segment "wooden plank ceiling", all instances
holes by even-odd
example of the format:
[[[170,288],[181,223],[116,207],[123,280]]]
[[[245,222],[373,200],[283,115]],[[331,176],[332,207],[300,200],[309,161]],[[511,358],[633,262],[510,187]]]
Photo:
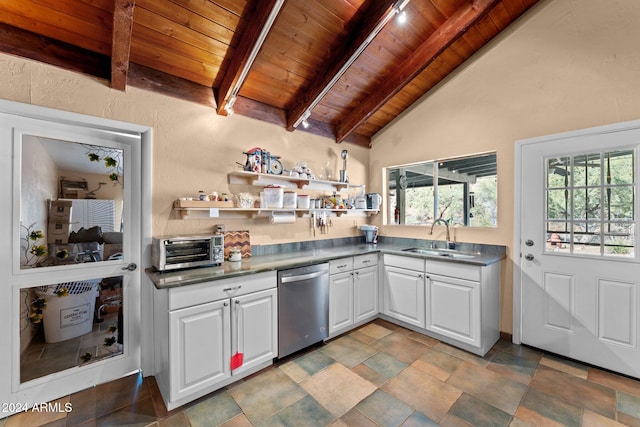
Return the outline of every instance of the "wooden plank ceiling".
[[[291,131],[305,131],[367,146],[374,135],[531,7],[538,0],[409,0],[222,0],[0,0],[0,51],[36,60],[108,80],[112,88],[123,91],[129,85],[159,92],[210,106],[223,116],[233,112],[280,125]],[[404,24],[397,22],[401,6],[407,18]]]

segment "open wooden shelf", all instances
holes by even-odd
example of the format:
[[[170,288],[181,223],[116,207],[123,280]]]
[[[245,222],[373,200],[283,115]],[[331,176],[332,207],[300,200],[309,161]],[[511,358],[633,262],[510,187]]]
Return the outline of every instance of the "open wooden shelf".
[[[243,171],[238,171],[228,173],[229,184],[252,185],[258,186],[277,185],[287,185],[296,187],[299,189],[307,188],[312,189],[323,189],[332,188],[338,191],[348,188],[362,188],[363,184],[354,184],[346,182],[321,180],[304,178],[297,178],[288,176],[271,174],[266,174]]]
[[[300,209],[248,208],[234,208],[232,202],[189,200],[176,200],[172,206],[179,214],[181,219],[198,219],[217,218],[221,216],[254,218],[267,216],[274,212],[294,212],[298,218],[315,213],[329,213],[338,217],[347,214],[370,216],[379,212],[379,210],[367,209],[322,209],[318,208]],[[322,190],[332,190],[339,191],[350,188],[363,188],[364,185],[345,182],[300,178],[280,175],[256,173],[244,171],[228,172],[229,184],[258,186],[279,185],[285,187],[295,187],[299,189]]]
[[[206,206],[181,206],[180,202],[185,202],[177,199],[174,203],[174,210],[178,211],[181,219],[197,219],[216,218],[220,216],[233,216],[235,215],[240,217],[255,218],[262,216],[267,216],[274,212],[294,212],[298,218],[306,215],[310,215],[315,212],[320,213],[324,212],[333,214],[339,217],[345,214],[362,215],[370,216],[379,212],[378,210],[364,209],[295,209],[253,208],[242,208]]]

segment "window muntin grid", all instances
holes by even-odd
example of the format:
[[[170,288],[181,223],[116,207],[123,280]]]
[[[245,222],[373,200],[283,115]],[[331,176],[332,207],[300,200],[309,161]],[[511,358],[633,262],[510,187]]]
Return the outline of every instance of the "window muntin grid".
[[[635,258],[636,213],[635,208],[636,178],[635,173],[635,152],[632,148],[618,150],[549,158],[545,162],[545,222],[546,236],[545,253],[556,253],[592,256],[628,258]]]

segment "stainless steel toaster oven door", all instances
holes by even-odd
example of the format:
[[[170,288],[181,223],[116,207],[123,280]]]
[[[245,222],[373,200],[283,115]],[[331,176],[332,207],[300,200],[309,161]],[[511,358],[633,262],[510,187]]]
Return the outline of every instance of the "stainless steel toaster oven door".
[[[165,266],[169,266],[188,265],[194,263],[210,262],[212,258],[212,243],[210,239],[200,239],[196,240],[168,240],[164,242],[165,254]]]

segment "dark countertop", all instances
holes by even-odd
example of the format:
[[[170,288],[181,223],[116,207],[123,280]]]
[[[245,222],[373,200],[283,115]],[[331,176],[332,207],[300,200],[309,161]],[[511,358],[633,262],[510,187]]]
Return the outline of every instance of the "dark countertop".
[[[473,258],[457,259],[444,256],[422,254],[402,251],[412,246],[389,242],[390,243],[348,245],[336,247],[254,256],[246,258],[239,262],[224,262],[221,266],[213,267],[207,267],[160,273],[148,268],[146,273],[157,289],[164,289],[235,277],[269,271],[279,270],[320,263],[336,259],[375,252],[448,262],[485,266],[498,262],[505,257],[505,253],[481,252],[481,245],[470,245],[460,248],[460,252],[473,255]]]

